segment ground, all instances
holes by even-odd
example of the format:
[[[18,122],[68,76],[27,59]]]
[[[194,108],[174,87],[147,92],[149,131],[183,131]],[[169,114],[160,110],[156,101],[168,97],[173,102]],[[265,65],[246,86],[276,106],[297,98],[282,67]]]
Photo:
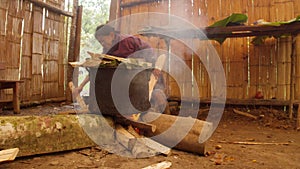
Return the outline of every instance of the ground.
[[[282,168],[288,168],[293,169],[300,168],[300,135],[300,131],[295,130],[296,125],[295,120],[288,120],[286,111],[270,107],[227,107],[224,112],[222,119],[218,127],[210,139],[206,142],[206,156],[201,156],[181,151],[173,150],[171,156],[166,156],[160,155],[144,159],[134,159],[122,157],[108,152],[97,147],[58,153],[18,158],[14,161],[0,164],[0,169],[27,169],[40,168],[45,169],[86,168],[97,168],[110,169],[114,168],[135,169],[139,169],[157,163],[164,161],[170,161],[172,164],[171,169],[181,169],[185,168],[189,169],[198,168],[261,168],[265,169]],[[54,114],[66,108],[54,103],[21,109],[21,115],[39,115]],[[233,113],[233,108],[250,113],[259,117],[257,120]],[[231,143],[238,141],[254,142],[263,143],[274,143],[270,145],[251,145],[235,144]],[[5,115],[13,115],[10,110],[5,110],[0,114]],[[205,111],[199,117],[200,119],[206,116]]]

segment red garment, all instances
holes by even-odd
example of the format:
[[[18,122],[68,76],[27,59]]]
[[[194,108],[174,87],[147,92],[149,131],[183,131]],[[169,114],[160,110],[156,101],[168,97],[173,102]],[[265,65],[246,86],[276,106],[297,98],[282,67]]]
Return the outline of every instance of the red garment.
[[[126,35],[115,34],[115,38],[113,42],[113,47],[109,49],[103,49],[103,53],[110,55],[116,56],[124,58],[130,57],[137,58],[143,58],[147,61],[149,61],[153,63],[154,59],[153,53],[151,48],[150,45],[143,41],[139,38],[134,36]],[[140,51],[144,49],[148,49],[143,51]],[[136,52],[139,51],[141,52]]]

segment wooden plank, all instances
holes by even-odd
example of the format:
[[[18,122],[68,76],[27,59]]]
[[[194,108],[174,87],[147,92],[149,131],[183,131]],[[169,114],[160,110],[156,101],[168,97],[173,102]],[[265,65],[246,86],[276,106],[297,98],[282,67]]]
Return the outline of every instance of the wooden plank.
[[[7,10],[5,9],[0,9],[0,34],[2,35],[6,35],[7,30],[6,29],[7,14]]]
[[[156,85],[158,79],[153,73],[150,75],[149,86],[149,102],[151,99],[153,90],[155,85]],[[155,68],[159,70],[159,71],[164,67],[166,59],[167,59],[167,56],[163,54],[164,55],[160,55],[157,59],[155,64]]]
[[[44,38],[43,40],[43,35],[38,33],[33,33],[32,42],[33,43],[32,46],[32,53],[35,54],[43,54],[43,46],[44,42],[43,44]]]
[[[21,67],[21,77],[19,78],[24,79],[30,79],[32,74],[31,69],[32,68],[31,61],[31,57],[26,56],[22,56]]]
[[[12,148],[10,149],[1,150],[0,153],[0,163],[6,161],[13,161],[16,157],[19,151],[19,148]]]
[[[33,54],[32,57],[32,74],[42,74],[42,69],[43,59],[43,55],[37,54]]]
[[[169,169],[172,165],[172,163],[168,161],[164,161],[156,164],[153,164],[149,166],[142,168],[143,169]]]
[[[23,36],[22,47],[22,55],[25,56],[31,56],[32,54],[32,43],[33,45],[32,38],[32,34],[26,33],[25,32]]]
[[[34,6],[33,9],[33,17],[32,15],[33,19],[32,17],[33,25],[33,32],[39,33],[43,33],[42,27],[43,19],[43,12],[42,8],[41,8]]]

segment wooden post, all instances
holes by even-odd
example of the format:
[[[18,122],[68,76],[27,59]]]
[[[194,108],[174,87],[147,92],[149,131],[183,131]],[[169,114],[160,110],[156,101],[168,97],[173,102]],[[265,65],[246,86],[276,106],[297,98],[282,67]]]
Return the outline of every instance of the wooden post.
[[[75,52],[75,48],[76,30],[76,22],[77,16],[78,0],[73,0],[73,13],[70,30],[69,48],[68,55],[68,62],[72,62],[76,61]],[[74,68],[70,65],[68,65],[67,74],[67,82],[69,82],[73,80],[73,74]],[[67,102],[72,102],[72,95],[71,91],[67,86],[66,89],[66,98]]]
[[[300,130],[300,102],[298,105],[297,118],[297,130]]]
[[[20,113],[20,102],[19,87],[19,83],[17,82],[13,84],[13,107],[14,113]]]
[[[291,49],[292,47],[291,56],[291,72],[290,77],[291,75],[290,80],[290,95],[289,112],[289,118],[292,119],[293,117],[293,108],[294,98],[295,92],[294,94],[295,88],[295,78],[294,80],[295,76],[295,63],[296,47],[296,35],[292,35],[292,45]]]
[[[79,61],[80,59],[80,48],[81,34],[82,20],[82,16],[83,6],[78,6],[77,12],[76,15],[76,31],[75,36],[74,53],[74,57],[75,61]],[[73,77],[76,77],[72,79],[75,86],[78,86],[78,79],[79,69],[77,68],[75,68],[73,72]]]

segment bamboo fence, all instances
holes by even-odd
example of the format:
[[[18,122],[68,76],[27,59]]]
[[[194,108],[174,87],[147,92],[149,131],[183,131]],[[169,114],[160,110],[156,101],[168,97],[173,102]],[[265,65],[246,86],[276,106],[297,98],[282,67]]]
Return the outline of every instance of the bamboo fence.
[[[65,18],[66,17],[38,6],[27,0],[1,0],[0,5],[0,52],[1,50],[0,62],[4,62],[6,66],[5,70],[0,70],[0,78],[3,80],[20,80],[24,81],[20,85],[20,100],[24,103],[28,103],[41,102],[52,99],[60,99],[65,96],[64,91],[65,82],[64,78],[65,74],[66,38]],[[57,8],[64,9],[64,0],[47,0],[46,3]],[[10,100],[12,97],[12,91],[11,89],[2,91],[0,100]]]
[[[255,45],[251,44],[252,38],[229,38],[221,45],[213,40],[209,41],[192,40],[192,44],[198,46],[197,53],[202,55],[202,60],[197,57],[186,45],[178,41],[171,41],[170,46],[171,52],[179,56],[189,65],[198,85],[201,98],[211,98],[211,86],[207,71],[203,64],[210,61],[209,54],[205,49],[209,42],[217,51],[222,62],[225,71],[227,83],[227,98],[240,99],[253,99],[258,91],[262,92],[265,99],[290,100],[291,64],[291,46],[292,42],[290,37],[284,37],[282,38],[267,38],[264,44],[260,45]],[[121,17],[127,15],[140,12],[152,11],[166,13],[177,16],[187,20],[198,27],[202,27],[207,26],[234,13],[242,13],[248,15],[248,20],[246,24],[249,25],[260,19],[267,21],[287,21],[294,18],[300,14],[299,0],[269,0],[265,1],[241,0],[234,2],[230,0],[206,0],[188,1],[184,0],[158,1],[152,1],[148,3],[138,3],[140,0],[121,0],[119,4],[131,2],[131,6],[121,9]],[[160,21],[160,19],[150,17],[133,20],[128,19],[120,24],[121,32],[128,33],[135,33],[144,26],[151,26],[147,20],[155,20],[157,26],[164,26],[168,25],[168,21]],[[183,82],[176,82],[173,78],[169,78],[169,95],[179,97],[184,90],[184,86],[188,86],[192,83],[191,79],[184,79]],[[300,99],[300,71],[299,66],[296,66],[295,81],[295,98]],[[156,38],[149,38],[148,40],[155,49],[162,44],[166,48],[166,44]],[[299,37],[297,37],[297,44],[296,65],[300,64],[300,59]],[[177,73],[183,76],[182,72],[173,70]],[[169,65],[171,70],[173,65]]]

